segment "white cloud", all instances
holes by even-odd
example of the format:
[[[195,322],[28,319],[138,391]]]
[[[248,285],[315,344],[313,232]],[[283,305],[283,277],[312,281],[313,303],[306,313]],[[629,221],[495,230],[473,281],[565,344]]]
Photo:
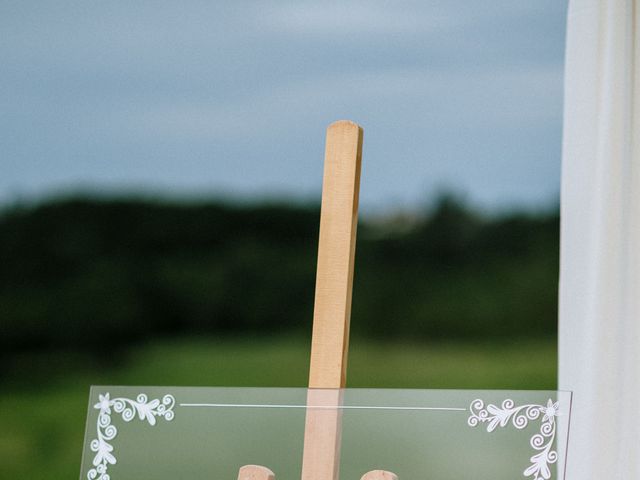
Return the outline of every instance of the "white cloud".
[[[490,123],[496,129],[515,126],[536,127],[547,122],[560,120],[562,91],[562,71],[554,67],[530,67],[495,69],[471,73],[465,70],[444,72],[421,69],[389,70],[329,75],[280,84],[258,90],[249,96],[201,101],[167,99],[139,105],[123,104],[120,112],[114,110],[111,114],[120,116],[122,120],[113,122],[125,135],[140,134],[150,137],[208,140],[238,138],[249,134],[267,136],[313,118],[330,117],[335,113],[346,111],[363,112],[384,106],[389,109],[390,115],[398,115],[399,109],[393,107],[402,104],[411,106],[410,116],[414,118],[437,118],[439,125],[469,129],[481,128]]]
[[[260,21],[276,31],[298,34],[329,35],[350,33],[363,34],[407,34],[436,32],[461,24],[462,17],[440,8],[431,7],[418,16],[413,9],[405,7],[402,3],[396,2],[377,3],[372,1],[364,2],[315,2],[311,3],[295,2],[277,6],[270,11],[259,17]]]

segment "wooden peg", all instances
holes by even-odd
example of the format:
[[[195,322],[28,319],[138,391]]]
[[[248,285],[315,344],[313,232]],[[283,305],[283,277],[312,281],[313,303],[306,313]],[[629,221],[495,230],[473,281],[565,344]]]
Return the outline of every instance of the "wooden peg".
[[[255,465],[245,465],[240,468],[238,474],[238,480],[275,480],[275,474],[269,469],[263,466]]]
[[[368,472],[360,478],[363,480],[398,480],[398,476],[391,472],[380,470],[374,470]]]

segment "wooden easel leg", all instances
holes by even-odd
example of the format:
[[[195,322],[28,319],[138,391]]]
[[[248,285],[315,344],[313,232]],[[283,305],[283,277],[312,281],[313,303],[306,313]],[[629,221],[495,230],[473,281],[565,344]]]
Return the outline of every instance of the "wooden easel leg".
[[[368,472],[360,478],[363,480],[398,480],[398,476],[391,472],[380,470],[374,470]]]
[[[330,389],[345,388],[347,363],[357,223],[363,134],[362,128],[350,121],[339,121],[330,125],[327,130],[319,238],[309,381],[309,388]]]
[[[327,130],[320,226],[309,383],[307,403],[309,407],[325,407],[307,409],[302,470],[301,480],[339,480],[341,424],[341,389],[345,387],[346,381],[347,359],[357,221],[363,133],[362,128],[350,121],[339,121],[330,125]]]
[[[275,474],[269,469],[263,466],[253,465],[245,465],[239,469],[238,478],[237,480],[275,480]]]
[[[307,396],[307,408],[305,426],[304,447],[301,480],[338,480],[339,474],[341,435],[342,411],[339,407],[342,402],[342,389],[327,390],[309,389]]]

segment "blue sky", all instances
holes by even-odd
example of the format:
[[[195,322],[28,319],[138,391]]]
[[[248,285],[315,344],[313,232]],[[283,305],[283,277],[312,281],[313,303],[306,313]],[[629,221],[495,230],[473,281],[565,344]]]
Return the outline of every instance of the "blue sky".
[[[361,199],[362,210],[370,211],[417,207],[443,188],[465,193],[474,204],[489,208],[547,205],[558,198],[562,123],[562,84],[566,3],[560,0],[494,0],[287,2],[206,1],[0,2],[0,202],[35,198],[69,190],[142,191],[171,195],[226,195],[245,198],[272,196],[315,198],[320,194],[325,126],[334,120],[348,117],[365,128]]]

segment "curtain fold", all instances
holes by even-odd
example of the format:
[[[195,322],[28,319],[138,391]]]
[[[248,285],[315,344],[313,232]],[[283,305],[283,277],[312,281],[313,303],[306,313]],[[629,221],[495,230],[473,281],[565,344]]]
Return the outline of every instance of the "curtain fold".
[[[567,33],[561,203],[561,250],[559,306],[559,389],[574,391],[566,480],[640,479],[640,31],[640,0],[570,0]]]

